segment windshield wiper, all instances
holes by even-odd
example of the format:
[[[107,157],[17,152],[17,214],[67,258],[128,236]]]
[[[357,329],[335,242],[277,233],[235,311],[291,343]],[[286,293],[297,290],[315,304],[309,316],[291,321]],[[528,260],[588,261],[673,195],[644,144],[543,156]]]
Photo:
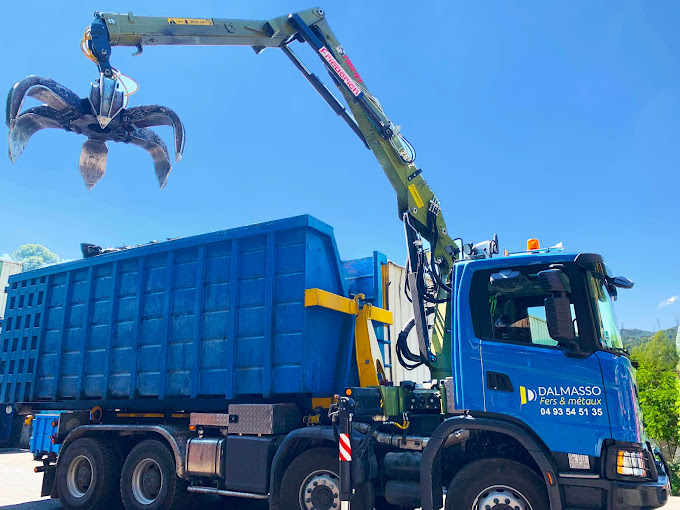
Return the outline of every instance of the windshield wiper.
[[[606,350],[619,355],[622,355],[630,359],[630,351],[625,347],[606,347]]]

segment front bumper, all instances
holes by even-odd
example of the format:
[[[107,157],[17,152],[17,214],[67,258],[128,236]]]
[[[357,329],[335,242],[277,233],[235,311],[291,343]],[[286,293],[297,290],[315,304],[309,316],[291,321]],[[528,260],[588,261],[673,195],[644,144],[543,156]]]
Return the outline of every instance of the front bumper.
[[[668,477],[660,472],[657,481],[634,482],[611,480],[600,478],[560,477],[559,481],[563,488],[566,501],[565,508],[598,508],[602,510],[650,510],[664,506],[667,502],[671,493],[671,489]]]
[[[671,493],[671,487],[667,476],[663,475],[659,475],[657,482],[637,483],[612,481],[611,484],[609,509],[616,509],[627,510],[652,509],[664,506],[667,502]]]

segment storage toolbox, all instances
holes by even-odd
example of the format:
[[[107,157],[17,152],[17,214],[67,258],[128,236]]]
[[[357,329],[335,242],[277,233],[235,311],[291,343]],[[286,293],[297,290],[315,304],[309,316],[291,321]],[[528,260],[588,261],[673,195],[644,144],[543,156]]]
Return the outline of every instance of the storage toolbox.
[[[233,434],[264,435],[285,434],[301,426],[302,422],[301,414],[295,404],[230,404],[229,409],[229,418],[228,433]]]

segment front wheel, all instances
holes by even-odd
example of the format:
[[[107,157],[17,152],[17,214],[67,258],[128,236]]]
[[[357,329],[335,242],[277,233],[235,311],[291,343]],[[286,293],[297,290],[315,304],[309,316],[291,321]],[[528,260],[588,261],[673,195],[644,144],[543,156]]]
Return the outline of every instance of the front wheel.
[[[545,485],[535,472],[518,462],[504,459],[486,459],[471,463],[462,469],[454,478],[448,488],[446,501],[445,510],[548,510],[550,506]]]
[[[287,510],[340,510],[340,494],[339,461],[337,449],[325,448],[313,448],[303,453],[294,459],[284,473],[281,485],[281,493],[282,509]],[[371,482],[364,482],[355,487],[355,494],[351,502],[351,510],[371,510],[373,506],[373,487]]]

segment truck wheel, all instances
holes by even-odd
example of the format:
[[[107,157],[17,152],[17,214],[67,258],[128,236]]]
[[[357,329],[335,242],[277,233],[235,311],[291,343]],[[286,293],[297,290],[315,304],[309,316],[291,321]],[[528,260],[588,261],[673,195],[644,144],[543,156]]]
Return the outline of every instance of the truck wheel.
[[[475,510],[480,509],[495,510],[508,509],[531,510],[545,510],[550,508],[548,497],[545,485],[535,472],[518,462],[504,459],[487,459],[474,462],[463,468],[454,478],[448,488],[446,501],[445,510]]]
[[[306,451],[294,459],[284,473],[281,485],[281,501],[283,510],[340,510],[340,495],[339,462],[337,449],[327,448],[315,448]],[[365,482],[355,487],[356,492],[351,502],[351,510],[371,510],[373,506],[373,486],[371,482]]]
[[[123,466],[120,482],[120,493],[123,504],[126,510],[179,510],[185,507],[189,501],[190,495],[187,490],[187,484],[176,475],[174,456],[164,444],[156,440],[145,440],[134,447],[127,457]]]
[[[118,492],[118,486],[121,467],[120,455],[112,448],[100,441],[89,438],[82,438],[77,440],[65,450],[59,461],[56,481],[61,505],[68,510],[76,510],[96,508],[105,510],[110,509],[120,508],[120,498]]]

